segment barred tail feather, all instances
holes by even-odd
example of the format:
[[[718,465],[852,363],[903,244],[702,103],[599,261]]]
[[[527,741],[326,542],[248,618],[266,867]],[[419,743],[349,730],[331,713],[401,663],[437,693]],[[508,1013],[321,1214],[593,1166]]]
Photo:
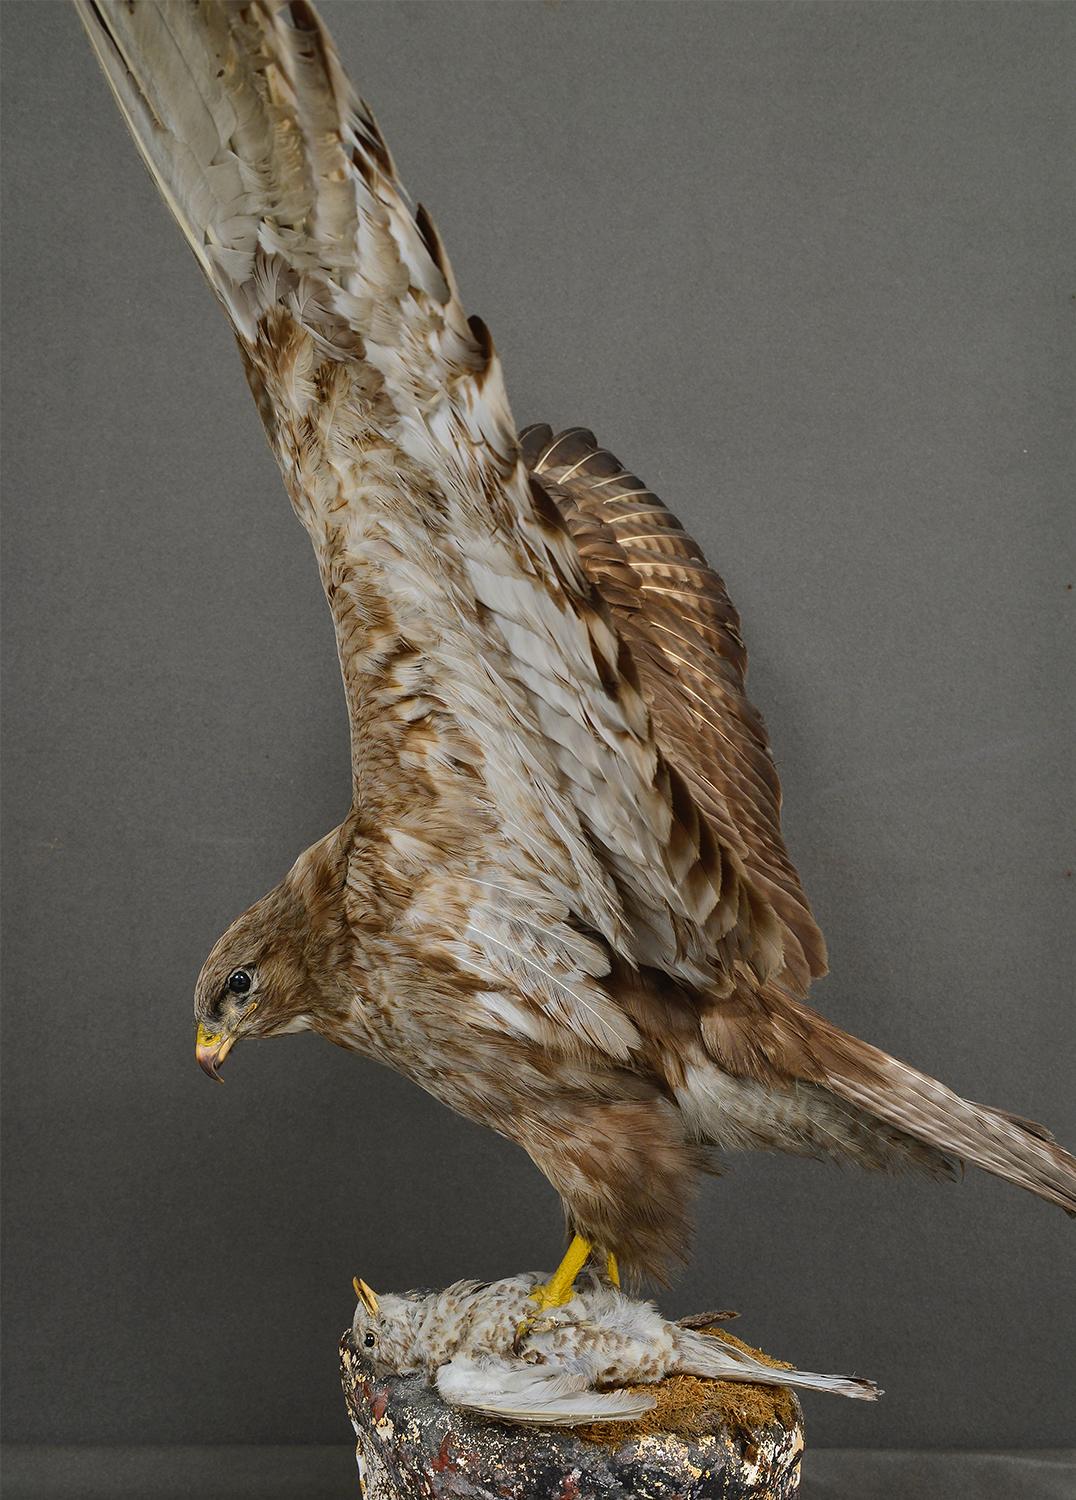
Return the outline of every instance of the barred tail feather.
[[[867,1044],[850,1039],[849,1056],[862,1064],[827,1070],[827,1085],[832,1091],[870,1115],[952,1157],[959,1158],[1063,1208],[1069,1215],[1076,1215],[1076,1159],[1056,1144],[1046,1128],[996,1109],[967,1101],[933,1078]]]
[[[1076,1159],[1057,1144],[1048,1130],[1033,1121],[964,1099],[934,1078],[841,1030],[798,1000],[772,986],[738,1011],[719,1001],[704,1015],[702,1030],[712,1062],[688,1070],[679,1101],[700,1136],[725,1149],[778,1149],[799,1154],[850,1160],[870,1169],[923,1171],[935,1176],[953,1176],[969,1162],[1076,1214]]]

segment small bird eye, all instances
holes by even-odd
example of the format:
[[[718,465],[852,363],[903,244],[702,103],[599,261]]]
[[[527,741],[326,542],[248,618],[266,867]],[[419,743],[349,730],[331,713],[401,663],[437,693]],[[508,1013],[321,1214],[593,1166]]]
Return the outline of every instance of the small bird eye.
[[[230,974],[226,983],[226,987],[232,994],[246,994],[251,987],[251,976],[245,969],[238,969]]]
[[[376,1336],[373,1332],[367,1332],[364,1338],[364,1345],[369,1348],[374,1347],[377,1341]]]

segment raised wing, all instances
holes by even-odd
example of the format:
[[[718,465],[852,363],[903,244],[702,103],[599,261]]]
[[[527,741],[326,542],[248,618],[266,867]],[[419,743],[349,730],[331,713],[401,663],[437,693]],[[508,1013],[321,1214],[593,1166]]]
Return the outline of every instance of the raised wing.
[[[667,760],[683,777],[716,839],[740,861],[751,885],[777,913],[782,923],[784,980],[799,990],[826,971],[825,945],[783,840],[780,821],[781,791],[763,720],[746,695],[747,658],[738,615],[719,576],[707,563],[701,549],[657,496],[581,427],[554,435],[548,426],[535,425],[521,435],[524,460],[554,498],[576,540],[583,568],[606,602],[621,638],[631,651],[658,744]]]
[[[306,0],[221,3],[77,0],[80,13],[140,151],[232,323],[257,402],[295,510],[312,538],[334,620],[350,715],[353,773],[350,878],[354,927],[398,959],[408,932],[424,965],[440,952],[490,995],[489,1024],[540,1033],[553,1045],[590,1044],[624,1057],[638,1037],[600,982],[614,955],[720,991],[733,988],[738,960],[762,976],[781,969],[785,939],[766,886],[747,867],[748,841],[735,842],[656,738],[639,670],[557,507],[526,473],[489,334],[463,312],[449,265],[427,215],[411,212],[372,114],[351,90],[325,30]],[[655,711],[674,724],[674,710],[655,699]]]

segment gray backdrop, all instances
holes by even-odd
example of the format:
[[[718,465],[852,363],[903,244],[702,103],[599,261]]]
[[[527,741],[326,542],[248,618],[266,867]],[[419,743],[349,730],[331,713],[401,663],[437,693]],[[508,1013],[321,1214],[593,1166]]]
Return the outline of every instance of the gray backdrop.
[[[334,4],[324,5],[346,63],[376,108],[412,192],[434,212],[471,307],[494,329],[518,419],[587,424],[674,507],[724,574],[745,618],[754,696],[768,718],[786,791],[786,833],[830,943],[833,973],[814,997],[839,1022],[979,1098],[1043,1119],[1073,1143],[1071,999],[1063,985],[1063,931],[1072,893],[1064,811],[1071,788],[1061,631],[1073,608],[1065,522],[1073,304],[1062,139],[1069,131],[1074,8],[1039,4]],[[308,543],[290,513],[225,324],[136,156],[71,10],[8,0],[4,8],[6,248],[6,1317],[8,1438],[54,1443],[348,1442],[334,1361],[355,1271],[384,1288],[552,1265],[561,1245],[554,1194],[523,1156],[389,1073],[306,1036],[238,1049],[218,1090],[194,1067],[190,1005],[199,962],[219,930],[346,810],[347,726],[329,625]],[[809,1367],[869,1372],[889,1391],[877,1409],[817,1398],[808,1407],[814,1445],[1043,1447],[1070,1441],[1073,1227],[1058,1211],[978,1174],[958,1189],[876,1179],[794,1161],[746,1156],[702,1197],[696,1258],[662,1305],[740,1307],[744,1335]]]

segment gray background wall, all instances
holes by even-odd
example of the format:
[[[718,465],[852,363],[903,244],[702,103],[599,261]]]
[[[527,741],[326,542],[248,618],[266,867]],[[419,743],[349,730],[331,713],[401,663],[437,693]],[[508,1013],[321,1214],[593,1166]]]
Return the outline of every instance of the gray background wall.
[[[469,301],[495,331],[519,421],[586,422],[673,505],[722,570],[744,615],[756,698],[769,721],[786,790],[787,834],[830,942],[833,972],[815,998],[839,1022],[937,1073],[965,1093],[1045,1120],[1074,1142],[1072,1004],[1062,982],[1070,779],[1061,632],[1073,609],[1062,502],[1071,477],[1072,275],[1064,257],[1073,7],[1044,5],[335,4],[324,6],[345,60],[376,108],[408,183],[437,219]],[[351,1311],[350,1276],[388,1287],[552,1265],[561,1241],[554,1195],[522,1156],[393,1076],[306,1036],[239,1050],[218,1090],[193,1065],[192,980],[217,931],[343,813],[348,789],[346,724],[326,612],[307,542],[290,515],[224,323],[135,155],[71,10],[4,3],[6,230],[6,1007],[4,1060],[7,1436],[31,1442],[347,1442],[333,1346]],[[740,1307],[743,1334],[811,1367],[869,1371],[889,1392],[878,1409],[815,1399],[808,1409],[813,1443],[859,1446],[1046,1446],[1070,1440],[1073,1228],[1059,1212],[977,1174],[956,1190],[757,1156],[703,1192],[696,1258],[662,1305]]]

